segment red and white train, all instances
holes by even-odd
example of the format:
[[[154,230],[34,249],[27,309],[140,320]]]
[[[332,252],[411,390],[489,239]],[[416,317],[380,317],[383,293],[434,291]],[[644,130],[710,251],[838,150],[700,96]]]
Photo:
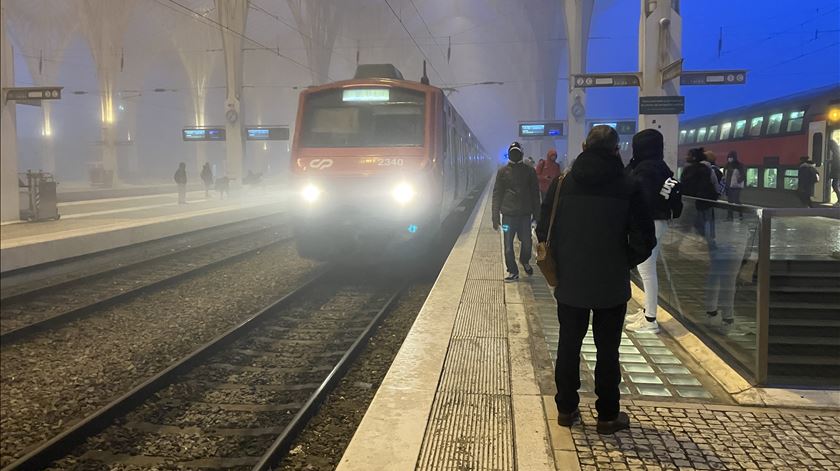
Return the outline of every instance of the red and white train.
[[[680,123],[679,144],[680,167],[690,148],[703,147],[714,152],[718,157],[718,165],[723,166],[729,151],[737,151],[740,160],[746,167],[746,188],[742,194],[742,200],[746,203],[773,206],[783,206],[787,203],[799,204],[793,193],[798,188],[798,168],[801,156],[810,156],[820,175],[820,183],[815,186],[813,201],[820,203],[829,203],[834,201],[828,176],[833,154],[829,144],[831,140],[840,146],[840,84],[827,87],[685,121]]]
[[[405,80],[392,64],[359,66],[353,79],[309,88],[301,92],[291,152],[291,168],[298,201],[294,203],[294,229],[299,253],[304,257],[325,260],[351,255],[378,256],[404,252],[406,246],[422,254],[427,242],[435,239],[443,222],[469,194],[483,185],[493,169],[493,163],[469,128],[440,88],[423,83]]]

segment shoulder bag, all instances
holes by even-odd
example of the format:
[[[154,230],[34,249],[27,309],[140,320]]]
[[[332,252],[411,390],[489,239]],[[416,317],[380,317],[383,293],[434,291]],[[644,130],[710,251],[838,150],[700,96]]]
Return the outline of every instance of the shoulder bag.
[[[555,219],[560,196],[561,187],[564,177],[562,173],[558,178],[558,183],[555,192],[546,240],[543,242],[538,242],[536,250],[536,262],[541,272],[550,286],[557,287],[557,271],[556,262],[551,253],[550,246],[553,226]]]

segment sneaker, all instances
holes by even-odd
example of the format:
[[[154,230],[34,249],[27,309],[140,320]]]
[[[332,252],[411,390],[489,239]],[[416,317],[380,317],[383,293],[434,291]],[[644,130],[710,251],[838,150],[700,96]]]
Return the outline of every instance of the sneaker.
[[[637,322],[639,319],[643,319],[645,316],[645,312],[646,312],[644,308],[639,308],[635,313],[631,314],[625,316],[625,322],[629,323],[630,324]]]
[[[657,321],[649,321],[643,316],[627,326],[626,329],[631,332],[640,333],[659,333],[660,329]]]
[[[719,328],[722,333],[725,334],[729,334],[732,330],[734,326],[734,319],[728,319],[722,318],[721,321]]]
[[[525,264],[524,263],[523,268],[525,272],[528,276],[532,276],[533,274],[533,269],[529,264]]]
[[[511,282],[518,281],[519,279],[519,275],[517,274],[508,274],[504,279],[505,282]]]
[[[558,425],[566,427],[570,427],[581,422],[580,411],[578,407],[570,413],[558,412],[558,420],[557,418]]]
[[[619,412],[617,417],[613,420],[607,421],[598,420],[596,429],[599,434],[613,434],[621,430],[630,429],[630,420],[628,415],[624,412]]]
[[[712,327],[713,327],[717,326],[720,322],[720,317],[717,310],[713,310],[715,311],[707,311],[706,314],[706,320],[708,325]]]

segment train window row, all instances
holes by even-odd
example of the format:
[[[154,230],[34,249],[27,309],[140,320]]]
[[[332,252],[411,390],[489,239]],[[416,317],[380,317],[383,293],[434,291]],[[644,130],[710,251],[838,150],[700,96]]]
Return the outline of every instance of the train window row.
[[[787,117],[785,121],[785,113],[773,113],[766,117],[763,115],[755,116],[748,120],[746,119],[724,122],[719,125],[713,125],[681,130],[679,136],[679,144],[690,144],[723,141],[733,139],[742,139],[746,136],[751,137],[767,136],[781,134],[783,129],[785,133],[796,133],[802,131],[805,110],[798,110],[787,113]],[[782,125],[786,120],[786,126]]]
[[[786,168],[770,167],[746,167],[745,188],[779,189],[779,178],[780,170],[782,173],[782,189],[787,190],[798,190],[798,168],[790,167]],[[677,168],[677,179],[681,178],[683,167]]]

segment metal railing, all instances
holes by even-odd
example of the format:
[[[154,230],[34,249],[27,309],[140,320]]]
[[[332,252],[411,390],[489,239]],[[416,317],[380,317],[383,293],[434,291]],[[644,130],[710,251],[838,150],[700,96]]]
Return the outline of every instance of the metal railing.
[[[726,353],[727,361],[738,369],[747,371],[755,384],[767,384],[770,343],[770,316],[771,264],[778,259],[795,260],[802,252],[808,260],[831,259],[833,252],[840,252],[840,208],[764,208],[689,197],[684,197],[685,210],[684,216],[672,223],[668,240],[664,240],[660,260],[664,267],[664,280],[660,277],[660,300],[695,332],[708,341],[714,350]],[[729,295],[730,316],[738,311],[739,321],[748,321],[754,308],[755,342],[751,342],[753,332],[750,328],[739,344],[703,325],[710,297],[716,304]],[[695,206],[696,201],[714,210],[702,216]],[[729,214],[728,220],[740,219],[729,227],[723,219],[723,214]],[[815,234],[822,236],[831,233],[830,241],[821,242]],[[781,225],[774,234],[773,226],[783,220],[791,221]],[[755,288],[754,304],[749,298],[749,292]],[[706,281],[701,281],[705,265]],[[716,236],[715,218],[720,218],[717,224]],[[711,228],[708,220],[711,215]]]

